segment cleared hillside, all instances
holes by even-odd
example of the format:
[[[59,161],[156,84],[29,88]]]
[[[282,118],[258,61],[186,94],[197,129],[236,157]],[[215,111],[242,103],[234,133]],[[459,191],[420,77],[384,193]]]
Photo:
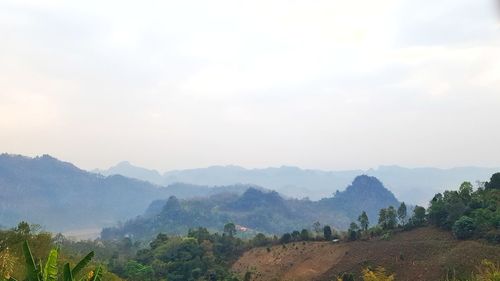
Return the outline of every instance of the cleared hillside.
[[[287,280],[302,281],[310,280],[329,281],[343,272],[351,272],[357,274],[366,266],[382,266],[392,273],[396,273],[396,280],[409,281],[425,281],[442,280],[446,272],[461,269],[455,273],[459,275],[473,270],[484,258],[500,262],[500,246],[495,246],[475,241],[456,241],[449,232],[442,231],[435,228],[427,227],[407,232],[398,233],[387,241],[378,239],[333,244],[329,242],[298,242],[280,246],[271,247],[269,252],[266,248],[256,248],[247,252],[238,260],[234,263],[232,269],[242,276],[248,271],[253,272],[251,280]]]

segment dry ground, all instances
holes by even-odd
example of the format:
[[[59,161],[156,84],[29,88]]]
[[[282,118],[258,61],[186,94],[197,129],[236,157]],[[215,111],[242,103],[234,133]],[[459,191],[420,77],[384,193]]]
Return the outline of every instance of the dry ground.
[[[500,263],[500,247],[487,244],[476,241],[458,241],[452,238],[451,233],[428,227],[418,229],[408,232],[397,233],[387,241],[376,239],[368,241],[359,241],[334,244],[327,242],[299,242],[287,244],[286,247],[278,246],[271,247],[269,252],[266,248],[258,248],[250,250],[234,263],[232,269],[242,276],[248,271],[253,272],[252,280],[308,281],[313,280],[330,281],[343,272],[351,272],[357,274],[364,268],[368,266],[382,266],[392,273],[396,273],[396,280],[409,281],[435,281],[442,280],[447,273],[455,270],[458,275],[471,271],[486,258]]]

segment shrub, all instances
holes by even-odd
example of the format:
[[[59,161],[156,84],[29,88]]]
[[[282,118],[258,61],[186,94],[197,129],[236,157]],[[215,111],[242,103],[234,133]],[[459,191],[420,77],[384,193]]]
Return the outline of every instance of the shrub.
[[[393,281],[395,280],[395,276],[394,274],[390,275],[387,274],[385,269],[382,267],[377,267],[376,269],[372,270],[368,268],[364,269],[362,272],[363,277],[363,281]]]
[[[467,216],[462,216],[454,223],[452,229],[454,236],[458,239],[466,239],[470,238],[474,234],[475,228],[475,224],[473,219]]]
[[[337,281],[354,281],[355,279],[353,274],[351,273],[345,273],[340,276],[342,277],[337,278]]]
[[[491,243],[496,243],[500,244],[500,230],[496,229],[498,230],[492,230],[488,232],[485,234],[485,238]]]
[[[383,240],[389,240],[391,237],[391,232],[387,232],[383,234],[381,238]]]
[[[475,276],[477,281],[500,281],[500,265],[487,260],[483,260],[482,264],[479,268],[478,266],[478,271],[479,273]]]

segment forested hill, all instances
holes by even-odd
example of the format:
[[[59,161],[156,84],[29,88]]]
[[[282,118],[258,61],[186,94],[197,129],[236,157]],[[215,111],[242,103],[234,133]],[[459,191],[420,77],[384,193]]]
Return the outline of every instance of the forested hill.
[[[215,231],[221,231],[225,223],[232,222],[240,226],[245,231],[253,233],[258,232],[273,234],[278,234],[304,228],[311,228],[314,222],[331,225],[338,229],[346,229],[351,221],[356,221],[362,211],[366,211],[372,224],[376,224],[377,215],[380,209],[392,206],[396,207],[400,204],[391,192],[384,187],[380,181],[373,177],[363,175],[355,178],[353,182],[342,192],[337,192],[334,197],[328,198],[318,201],[286,199],[274,191],[267,191],[251,188],[240,196],[224,196],[216,195],[209,198],[192,200],[182,200],[172,197],[164,201],[155,201],[148,209],[145,215],[128,221],[123,226],[104,229],[102,233],[102,238],[109,239],[127,236],[139,239],[149,239],[161,232],[172,234],[185,234],[189,228],[205,227]]]
[[[41,225],[48,230],[55,231],[61,231],[88,228],[101,228],[105,226],[113,225],[120,220],[124,220],[142,213],[153,200],[165,198],[174,195],[180,198],[207,196],[228,191],[241,194],[250,186],[242,185],[211,188],[207,186],[202,186],[183,184],[174,184],[167,187],[156,186],[148,182],[117,175],[107,177],[80,169],[70,163],[64,162],[47,155],[33,158],[18,155],[0,154],[0,225],[11,226],[17,224],[20,220],[24,220]]]
[[[322,199],[319,203],[324,208],[330,208],[344,212],[348,214],[359,214],[363,211],[367,211],[369,219],[374,223],[376,222],[379,210],[388,206],[398,207],[399,203],[393,193],[384,187],[384,185],[377,178],[364,175],[356,177],[352,184],[347,187],[345,191],[336,193],[334,197]]]

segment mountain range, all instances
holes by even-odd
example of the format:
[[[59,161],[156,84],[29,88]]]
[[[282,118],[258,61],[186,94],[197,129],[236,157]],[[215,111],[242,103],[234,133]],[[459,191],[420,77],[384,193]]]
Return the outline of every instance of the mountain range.
[[[464,181],[469,181],[473,183],[477,181],[486,181],[492,173],[499,172],[500,168],[462,167],[448,169],[430,168],[406,168],[398,166],[381,166],[375,169],[363,170],[330,171],[302,169],[296,167],[284,166],[275,168],[247,169],[237,166],[213,166],[205,168],[170,171],[163,173],[157,171],[135,166],[128,162],[121,162],[106,170],[94,170],[94,172],[109,176],[118,174],[151,182],[160,185],[167,185],[178,182],[193,184],[214,186],[219,185],[230,185],[238,183],[251,184],[265,187],[274,190],[288,197],[299,198],[307,197],[316,200],[330,196],[337,190],[343,190],[357,175],[364,174],[377,177],[402,201],[412,204],[427,205],[428,201],[434,194],[446,189],[456,189]]]
[[[64,231],[69,230],[95,228],[112,225],[121,220],[125,220],[143,213],[150,203],[155,200],[169,197],[173,195],[179,198],[188,198],[208,196],[219,193],[231,192],[237,194],[242,194],[251,185],[239,185],[212,187],[178,183],[163,187],[148,182],[119,175],[105,176],[80,169],[70,163],[61,161],[48,155],[32,158],[18,155],[0,154],[0,224],[5,227],[12,226],[23,220],[38,224],[51,231]]]
[[[0,153],[0,226],[10,227],[23,220],[42,225],[46,230],[59,231],[108,227],[142,214],[156,214],[162,209],[167,198],[174,196],[182,206],[192,204],[182,202],[202,202],[211,206],[223,206],[234,215],[238,214],[252,218],[267,218],[265,214],[252,213],[242,209],[247,204],[255,204],[245,192],[250,188],[255,191],[267,193],[274,189],[273,196],[281,198],[286,209],[311,211],[321,221],[330,221],[335,225],[341,227],[358,215],[361,208],[357,208],[353,198],[366,193],[362,208],[375,209],[380,206],[395,203],[394,197],[409,204],[424,203],[436,193],[446,188],[458,186],[463,180],[486,180],[497,169],[475,168],[460,168],[445,170],[431,168],[409,169],[398,167],[381,167],[375,170],[364,171],[366,175],[377,175],[380,185],[369,183],[377,192],[368,193],[369,189],[357,189],[363,183],[358,181],[351,184],[352,179],[364,172],[350,171],[330,172],[289,167],[258,169],[246,169],[235,166],[216,166],[207,168],[167,172],[162,175],[157,172],[123,163],[110,170],[97,173],[83,170],[70,163],[62,161],[48,155],[30,157]],[[287,223],[281,228],[262,228],[268,230],[284,229],[293,224]],[[385,187],[396,194],[385,195]],[[298,223],[310,223],[308,216]],[[234,201],[244,194],[243,201]],[[280,210],[282,217],[285,222],[287,218]],[[264,213],[268,208],[262,208]]]

